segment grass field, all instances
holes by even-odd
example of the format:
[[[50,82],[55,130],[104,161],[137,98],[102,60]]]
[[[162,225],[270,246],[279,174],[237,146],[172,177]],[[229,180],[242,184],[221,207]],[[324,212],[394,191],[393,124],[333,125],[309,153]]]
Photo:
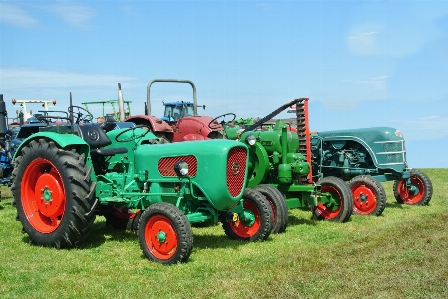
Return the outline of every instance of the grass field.
[[[10,190],[2,186],[3,199],[0,203],[0,298],[240,298],[448,298],[448,169],[421,169],[431,177],[434,189],[433,197],[428,206],[421,207],[396,204],[392,191],[392,183],[384,183],[387,194],[387,206],[381,217],[370,217],[353,215],[348,223],[319,222],[312,219],[310,210],[289,210],[289,225],[285,234],[271,235],[266,242],[246,243],[228,240],[220,225],[193,229],[194,237],[194,248],[188,263],[170,266],[164,266],[150,262],[142,256],[136,235],[130,232],[117,231],[105,226],[105,218],[98,217],[90,234],[79,249],[59,250],[29,245],[27,234],[21,234],[21,224],[15,220],[16,211],[11,205],[11,198],[5,198]]]

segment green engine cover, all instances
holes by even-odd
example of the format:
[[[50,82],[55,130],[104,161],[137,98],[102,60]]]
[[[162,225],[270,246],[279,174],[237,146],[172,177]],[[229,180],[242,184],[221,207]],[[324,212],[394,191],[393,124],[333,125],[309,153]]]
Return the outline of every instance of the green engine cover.
[[[127,154],[115,155],[112,162],[120,160],[128,160],[136,181],[160,184],[167,182],[181,182],[174,170],[174,163],[184,160],[189,166],[188,175],[193,186],[198,189],[201,197],[208,200],[214,208],[220,211],[228,210],[238,203],[243,193],[246,183],[248,158],[247,147],[242,143],[229,140],[215,139],[217,140],[209,140],[164,144],[140,144],[136,147],[134,142],[118,143],[131,149]],[[107,134],[113,139],[117,132],[112,131]],[[110,146],[117,146],[116,143]]]

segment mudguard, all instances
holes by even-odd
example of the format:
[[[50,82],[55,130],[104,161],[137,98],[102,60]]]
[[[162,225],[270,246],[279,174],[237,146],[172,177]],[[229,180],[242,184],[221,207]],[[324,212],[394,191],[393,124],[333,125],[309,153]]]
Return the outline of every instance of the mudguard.
[[[26,145],[33,140],[41,138],[49,139],[56,143],[59,147],[64,148],[69,145],[79,145],[80,152],[85,154],[87,157],[89,154],[89,146],[84,140],[77,136],[72,134],[62,134],[54,132],[40,132],[32,135],[24,140],[17,148],[14,154],[13,160],[19,155],[21,155],[21,149]]]

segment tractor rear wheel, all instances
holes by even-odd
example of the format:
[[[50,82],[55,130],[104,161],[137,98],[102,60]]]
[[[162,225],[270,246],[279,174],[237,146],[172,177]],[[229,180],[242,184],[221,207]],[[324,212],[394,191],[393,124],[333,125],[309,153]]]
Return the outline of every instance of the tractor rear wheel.
[[[236,221],[229,221],[226,217],[226,213],[221,213],[221,220],[224,231],[229,238],[234,240],[251,241],[259,241],[266,240],[269,236],[272,230],[272,220],[273,218],[271,206],[266,198],[259,192],[252,189],[246,188],[242,198],[244,211]]]
[[[431,199],[433,190],[432,183],[429,177],[424,173],[420,171],[415,169],[411,169],[411,174],[410,178],[411,182],[411,186],[407,187],[404,179],[394,181],[393,191],[396,201],[401,204],[418,205],[420,206],[427,205]]]
[[[106,226],[111,225],[115,229],[127,230],[137,231],[138,227],[138,222],[142,212],[140,209],[134,211],[126,208],[110,208],[103,214],[106,219]]]
[[[145,256],[150,260],[168,265],[187,261],[191,253],[193,246],[192,228],[187,218],[176,206],[165,202],[160,202],[149,206],[141,215],[138,227],[138,234],[140,246]]]
[[[377,216],[381,215],[385,207],[386,201],[386,193],[382,184],[370,175],[360,175],[353,178],[349,181],[349,187],[351,191],[353,198],[354,202],[353,207],[353,213],[361,215],[370,215]]]
[[[73,149],[59,149],[54,142],[42,139],[32,141],[23,148],[20,155],[15,159],[15,167],[12,177],[13,183],[11,187],[14,199],[14,204],[17,209],[17,219],[22,223],[23,229],[29,236],[30,242],[43,246],[60,248],[76,246],[88,233],[95,219],[94,207],[95,203],[95,184],[91,180],[91,168],[86,166],[84,154],[79,154]]]
[[[273,214],[273,227],[271,233],[281,233],[285,232],[287,226],[288,220],[288,210],[285,199],[282,193],[276,188],[269,185],[262,184],[253,188],[261,193],[268,201],[271,206]]]
[[[316,183],[321,186],[321,193],[329,193],[330,197],[330,203],[321,203],[314,206],[313,204],[312,208],[313,216],[319,220],[325,220],[335,222],[344,222],[348,221],[353,211],[353,200],[352,195],[349,188],[346,183],[337,177],[329,176],[330,177],[325,177]]]

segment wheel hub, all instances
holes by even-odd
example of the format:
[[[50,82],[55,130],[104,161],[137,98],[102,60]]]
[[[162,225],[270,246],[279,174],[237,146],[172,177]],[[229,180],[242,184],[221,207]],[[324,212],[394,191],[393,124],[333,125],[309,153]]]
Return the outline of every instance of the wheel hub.
[[[244,214],[244,218],[240,220],[242,220],[246,226],[252,226],[255,222],[256,218],[254,212],[250,210],[245,210],[243,214]]]
[[[413,184],[409,186],[408,189],[408,193],[413,196],[417,195],[420,191],[418,187],[419,186],[417,186]]]
[[[159,243],[164,243],[166,241],[167,237],[165,232],[161,231],[159,231],[156,236],[157,239]]]
[[[62,186],[60,181],[51,173],[45,173],[39,177],[34,188],[37,199],[38,197],[41,200],[37,200],[38,209],[42,215],[48,217],[53,218],[57,217],[63,213],[65,206],[65,194]]]
[[[364,194],[361,192],[359,196],[360,201],[363,203],[367,202],[368,196],[369,195]]]
[[[52,201],[51,197],[52,193],[51,190],[48,189],[48,186],[45,186],[45,189],[41,189],[43,196],[41,199],[45,200],[47,203]]]

